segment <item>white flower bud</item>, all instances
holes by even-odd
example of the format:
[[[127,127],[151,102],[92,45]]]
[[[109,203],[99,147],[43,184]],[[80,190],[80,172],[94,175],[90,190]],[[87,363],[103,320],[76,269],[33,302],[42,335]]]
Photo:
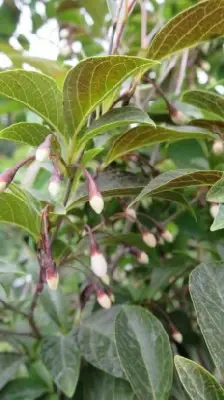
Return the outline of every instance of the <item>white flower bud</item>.
[[[160,236],[158,239],[158,244],[160,245],[164,245],[164,243],[165,243],[163,238]]]
[[[142,236],[142,238],[146,245],[152,248],[155,248],[157,243],[155,235],[148,231],[143,231]]]
[[[101,277],[102,282],[106,285],[109,285],[110,283],[110,279],[109,275],[104,275],[106,276]]]
[[[215,219],[218,214],[220,205],[216,203],[213,203],[210,207],[210,212],[211,216]]]
[[[173,236],[170,231],[166,230],[162,232],[161,236],[166,242],[171,243],[173,242]]]
[[[47,161],[49,159],[50,153],[50,148],[42,147],[40,146],[36,151],[36,157],[35,155],[36,161],[41,162]]]
[[[218,139],[219,140],[215,140],[212,147],[212,152],[216,155],[220,155],[224,153],[224,144],[222,140]]]
[[[58,286],[59,280],[59,276],[57,272],[58,271],[52,271],[48,272],[47,270],[46,275],[46,281],[49,287],[52,291],[56,291]]]
[[[136,220],[137,217],[136,212],[133,208],[126,208],[125,211],[125,216],[131,220],[132,222]]]
[[[91,256],[91,268],[94,274],[100,278],[105,277],[106,274],[107,276],[107,263],[105,258],[101,252],[99,251],[95,251]]]
[[[181,344],[183,341],[183,335],[178,331],[174,331],[172,335],[172,337],[177,343]]]
[[[0,193],[4,192],[8,185],[8,183],[3,181],[0,181]]]
[[[147,254],[144,252],[140,251],[137,255],[136,257],[137,261],[141,264],[147,264],[149,263],[149,259]]]
[[[103,198],[100,193],[98,193],[94,195],[94,196],[90,198],[89,202],[92,209],[98,214],[100,214],[103,210],[104,206],[104,202]]]
[[[172,121],[177,125],[183,125],[187,123],[187,119],[185,115],[180,111],[178,110],[176,110],[170,114]]]
[[[60,193],[61,188],[60,179],[51,179],[49,183],[48,190],[52,198],[57,198]]]
[[[97,300],[98,302],[101,306],[102,307],[106,309],[107,309],[111,308],[112,304],[110,297],[104,292],[100,291],[98,291],[97,294]]]

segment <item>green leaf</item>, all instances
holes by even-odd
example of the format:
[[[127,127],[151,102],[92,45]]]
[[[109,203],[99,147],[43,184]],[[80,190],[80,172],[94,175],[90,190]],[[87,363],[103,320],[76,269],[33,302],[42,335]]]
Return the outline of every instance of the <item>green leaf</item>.
[[[84,358],[91,364],[97,368],[114,376],[120,378],[124,378],[124,374],[117,355],[113,333],[113,328],[115,317],[120,307],[116,306],[108,310],[101,310],[95,313],[90,317],[82,321],[80,325],[73,334],[80,350]]]
[[[197,220],[197,217],[193,208],[189,202],[187,200],[183,194],[176,191],[165,191],[151,196],[159,199],[163,199],[168,201],[175,202],[182,204],[183,206],[187,208],[194,218]]]
[[[224,265],[220,263],[213,263],[211,264],[201,264],[190,274],[190,292],[197,313],[197,317],[199,325],[211,355],[216,366],[223,377],[224,374],[224,337],[223,333],[224,325],[224,310],[223,306],[224,302]]]
[[[100,153],[105,149],[102,148],[95,148],[85,151],[84,155],[83,155],[81,163],[82,163],[82,165],[86,166],[91,161]]]
[[[153,65],[153,61],[136,57],[120,56],[107,56],[103,57],[93,57],[83,60],[76,66],[70,70],[65,79],[63,92],[64,100],[64,113],[66,122],[68,127],[68,131],[71,137],[78,132],[85,122],[88,116],[96,107],[100,103],[116,89],[125,79],[134,74],[142,73]]]
[[[190,396],[191,400],[224,400],[224,391],[221,386],[209,372],[196,363],[190,360],[180,356],[175,356],[175,365],[179,375],[181,381],[185,389]]]
[[[163,173],[154,179],[148,184],[131,204],[133,204],[146,196],[151,196],[164,191],[176,189],[184,187],[199,186],[211,186],[220,179],[223,173],[221,171],[205,170],[189,170],[179,170],[168,172]]]
[[[141,189],[145,186],[146,180],[144,177],[135,175],[130,173],[118,170],[110,170],[104,172],[100,174],[97,180],[97,184],[99,185],[101,192],[105,198],[115,197],[120,195],[126,196],[134,194],[139,193]],[[88,201],[88,196],[86,184],[82,184],[76,194],[70,199],[68,206],[68,210],[72,209],[78,205]]]
[[[44,309],[55,323],[60,327],[67,329],[69,325],[67,310],[67,303],[65,295],[59,290],[55,292],[47,288],[45,288],[40,297],[40,300],[44,308]]]
[[[223,177],[215,183],[208,192],[206,197],[208,201],[213,202],[220,203],[224,203],[224,177]]]
[[[63,133],[64,129],[62,99],[62,95],[57,86],[56,82],[51,78],[43,74],[31,71],[21,70],[12,70],[8,71],[0,72],[0,94],[18,101],[39,115],[57,131]]]
[[[80,365],[81,358],[79,352],[75,346],[73,340],[68,336],[61,336],[48,336],[43,339],[41,346],[41,356],[44,363],[50,372],[58,388],[68,397],[72,397],[75,391],[79,377]]]
[[[83,395],[82,400],[137,400],[128,382],[122,379],[116,378],[97,369],[89,366],[83,370]],[[81,378],[82,381],[82,375]]]
[[[132,123],[141,123],[150,124],[154,125],[154,123],[149,117],[147,113],[138,108],[134,106],[128,106],[121,108],[116,108],[108,112],[99,118],[98,120],[94,121],[90,128],[81,135],[80,132],[80,138],[78,141],[79,148],[95,136],[107,130],[111,130],[114,128],[125,125],[128,125]]]
[[[16,225],[24,229],[34,236],[35,239],[38,239],[40,230],[40,216],[35,207],[34,208],[32,203],[27,202],[26,199],[22,199],[10,193],[2,193],[0,196],[0,222],[2,222]]]
[[[9,382],[3,389],[0,393],[0,396],[1,400],[34,400],[38,398],[48,391],[48,389],[43,383],[29,377],[30,378],[21,378],[15,379]]]
[[[127,153],[137,149],[157,143],[161,143],[166,141],[170,143],[180,140],[191,139],[199,139],[214,138],[212,134],[208,133],[198,132],[192,132],[192,128],[185,127],[183,132],[182,128],[179,130],[169,129],[162,126],[159,126],[155,128],[152,126],[143,126],[139,126],[128,131],[117,138],[113,144],[111,149],[108,154],[105,163],[106,166],[116,159]]]
[[[13,378],[20,365],[24,362],[25,358],[24,355],[17,353],[13,353],[7,352],[9,353],[2,353],[4,352],[0,353],[0,373],[1,377],[0,384],[0,390],[4,387],[7,382]]]
[[[173,372],[172,357],[168,336],[159,320],[146,310],[142,308],[134,306],[123,306],[117,316],[115,322],[115,337],[116,345],[120,361],[127,377],[133,389],[139,400],[145,399],[152,400],[163,400],[168,399],[169,393],[171,389]]]
[[[44,141],[45,137],[51,133],[45,126],[36,123],[20,122],[22,123],[17,123],[7,127],[4,129],[0,131],[0,139],[4,139],[23,143],[27,144],[31,146],[38,146]]]
[[[211,112],[217,116],[224,119],[224,99],[223,97],[213,93],[213,92],[198,90],[192,90],[184,93],[182,97],[182,100],[186,102],[194,105],[201,109]],[[223,1],[223,7],[224,5],[224,0]]]
[[[8,263],[4,263],[0,262],[0,274],[13,274],[22,275],[26,275],[26,273],[17,266],[18,265]]]
[[[202,128],[204,128],[214,133],[215,134],[224,134],[224,122],[220,121],[213,120],[197,119],[195,120],[191,120],[189,123],[189,125],[198,126]]]
[[[210,230],[212,231],[216,231],[224,228],[224,205],[222,204],[220,204],[219,208],[218,213],[215,218],[212,225],[211,224]]]
[[[224,0],[208,0],[200,2],[194,6],[185,10],[177,15],[164,26],[154,38],[147,52],[147,57],[153,59],[160,60],[184,49],[185,48],[193,47],[199,43],[217,36],[222,36],[224,33],[224,19],[223,15],[224,5]]]

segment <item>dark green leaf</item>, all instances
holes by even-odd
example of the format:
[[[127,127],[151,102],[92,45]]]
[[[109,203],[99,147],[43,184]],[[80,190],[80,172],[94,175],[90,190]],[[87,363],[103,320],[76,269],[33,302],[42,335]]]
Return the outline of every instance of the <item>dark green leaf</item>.
[[[13,380],[6,385],[0,393],[0,396],[1,400],[34,400],[38,398],[48,391],[48,388],[41,382],[35,380],[31,378],[19,378]]]
[[[19,366],[23,363],[25,359],[24,355],[17,353],[13,353],[7,352],[9,353],[0,353],[0,373],[1,377],[0,382],[0,389],[2,389],[5,384],[15,376],[16,371],[17,371]]]
[[[213,93],[213,92],[198,90],[192,90],[184,93],[183,98],[182,96],[183,101],[194,105],[201,109],[208,111],[216,115],[221,118],[224,118],[224,99],[223,97]],[[224,5],[224,0],[223,1],[223,7]]]
[[[202,128],[204,128],[214,133],[215,134],[224,134],[224,122],[220,121],[212,120],[200,119],[196,119],[190,121],[189,125],[198,126]]]
[[[149,312],[142,308],[134,306],[123,306],[117,316],[115,322],[115,337],[116,345],[120,361],[127,377],[133,389],[139,400],[145,399],[152,400],[164,400],[168,398],[172,383],[173,370],[171,350],[168,337],[161,323]]]
[[[40,300],[45,310],[49,315],[54,322],[59,326],[63,328],[68,328],[67,302],[66,299],[65,295],[59,290],[55,292],[52,291],[47,288],[45,288],[41,295]]]
[[[33,146],[38,146],[44,141],[45,137],[51,133],[45,126],[36,123],[32,123],[22,122],[21,123],[17,123],[7,127],[4,129],[0,131],[0,139],[3,139],[10,140],[27,144]]]

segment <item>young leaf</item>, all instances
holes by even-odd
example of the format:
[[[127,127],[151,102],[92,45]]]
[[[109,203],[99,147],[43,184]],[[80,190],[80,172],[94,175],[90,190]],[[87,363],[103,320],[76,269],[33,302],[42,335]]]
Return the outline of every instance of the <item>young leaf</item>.
[[[198,400],[196,399],[205,400],[224,400],[224,391],[221,386],[209,372],[196,363],[190,360],[180,356],[175,356],[174,361],[175,361],[175,365],[181,381],[185,389],[189,395],[192,400]]]
[[[101,310],[95,313],[90,317],[82,321],[78,328],[73,334],[75,340],[84,358],[92,365],[118,378],[124,378],[124,374],[117,355],[113,333],[113,326],[115,317],[119,309],[116,305],[109,310]]]
[[[154,125],[154,123],[149,117],[147,113],[138,108],[134,106],[127,106],[122,108],[116,108],[108,112],[99,118],[98,120],[94,121],[90,128],[81,135],[78,141],[78,144],[80,147],[95,136],[107,130],[112,130],[112,129],[120,126],[132,124],[133,123],[150,124]]]
[[[132,204],[140,200],[146,196],[151,196],[164,191],[176,189],[184,187],[199,186],[211,186],[220,179],[223,173],[221,171],[205,170],[175,170],[177,171],[167,172],[163,173],[151,181],[142,191],[133,202]]]
[[[171,349],[168,336],[159,320],[146,310],[142,308],[134,306],[123,306],[117,316],[115,322],[115,338],[118,355],[125,373],[138,399],[167,400],[172,384],[173,369]]]
[[[42,125],[35,123],[21,122],[9,126],[4,129],[0,131],[0,139],[4,139],[18,142],[30,145],[31,146],[38,146],[44,141],[45,137],[49,135],[51,133],[48,128]]]
[[[144,177],[136,176],[130,173],[118,170],[110,170],[100,174],[97,180],[97,184],[99,185],[101,192],[104,198],[116,197],[121,195],[126,196],[133,194],[139,193],[141,189],[145,186],[146,180]],[[78,205],[88,201],[88,195],[86,185],[84,184],[78,190],[74,197],[72,197],[68,205],[68,210],[72,209]]]
[[[217,116],[224,119],[224,98],[212,92],[199,90],[191,90],[186,92],[185,92],[181,99],[185,102],[192,104],[203,110],[205,110],[211,112]],[[223,7],[224,5],[224,0],[223,1]]]
[[[224,203],[224,177],[223,177],[215,183],[208,192],[206,197],[208,201],[218,203]]]
[[[160,60],[186,48],[192,47],[203,41],[210,39],[217,36],[222,36],[224,33],[224,0],[209,0],[200,2],[194,6],[185,10],[177,15],[166,24],[154,38],[147,52],[147,57],[156,60]]]
[[[133,74],[142,73],[153,65],[154,62],[149,60],[136,57],[120,56],[107,56],[103,57],[94,57],[83,60],[76,66],[70,70],[66,77],[63,90],[64,102],[64,114],[70,136],[77,134],[89,115],[96,107],[100,103],[126,79]]]
[[[224,371],[224,337],[223,333],[224,327],[224,311],[223,307],[224,301],[224,265],[220,263],[215,263],[211,264],[201,264],[190,274],[190,292],[197,313],[197,317],[200,328],[204,337],[213,360],[217,368],[223,377]]]
[[[16,372],[21,364],[25,361],[25,359],[24,355],[17,353],[11,353],[9,352],[5,353],[1,352],[0,355],[0,372],[1,376],[0,385],[0,390],[4,387],[6,383],[14,377]]]
[[[43,394],[47,393],[49,389],[41,382],[29,377],[30,378],[18,378],[11,381],[4,387],[0,393],[0,396],[1,400],[34,400],[41,397]]]
[[[192,138],[199,139],[214,138],[213,135],[207,132],[192,132],[192,128],[185,127],[185,131],[181,130],[175,130],[166,128],[162,126],[159,126],[155,128],[152,126],[147,126],[139,126],[128,131],[117,138],[113,144],[111,149],[108,154],[105,162],[105,166],[109,164],[114,160],[118,158],[127,153],[137,149],[157,143],[168,142],[174,142],[179,140],[192,139]]]
[[[59,336],[46,336],[43,340],[41,346],[41,356],[44,363],[50,372],[57,386],[64,394],[70,398],[72,397],[75,391],[79,377],[81,357],[79,352],[75,346],[73,341],[70,337],[61,335]]]
[[[45,120],[57,131],[63,134],[64,128],[62,102],[62,95],[57,86],[56,82],[51,78],[43,74],[31,71],[21,70],[12,70],[0,72],[0,94],[20,102],[39,115]]]
[[[224,228],[224,205],[222,204],[219,205],[218,213],[215,217],[215,218],[212,225],[211,225],[210,229],[212,232],[215,231],[219,230]]]

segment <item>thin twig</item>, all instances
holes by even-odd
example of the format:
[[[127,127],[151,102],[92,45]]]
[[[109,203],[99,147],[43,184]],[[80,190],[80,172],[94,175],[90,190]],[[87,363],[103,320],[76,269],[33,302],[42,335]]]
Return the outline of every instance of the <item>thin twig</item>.
[[[7,329],[0,329],[0,335],[7,335],[5,336],[12,335],[27,336],[33,337],[37,337],[31,332],[24,332],[14,331]]]
[[[16,307],[12,305],[1,299],[0,300],[0,301],[5,308],[12,311],[25,317],[26,318],[28,318],[28,314],[22,311]]]
[[[141,49],[145,50],[148,46],[147,40],[147,12],[146,7],[145,0],[141,0],[140,4],[141,10]]]
[[[125,14],[123,20],[122,20],[120,25],[119,30],[117,33],[116,40],[114,45],[112,53],[113,52],[114,54],[117,50],[120,44],[121,39],[126,23],[128,18],[133,10],[134,6],[136,2],[136,0],[132,0],[130,4],[128,5],[127,10],[127,12],[125,9]]]
[[[179,96],[181,92],[182,87],[186,74],[187,65],[188,63],[189,49],[185,49],[184,53],[183,51],[182,59],[181,61],[179,74],[176,86],[175,95]]]

